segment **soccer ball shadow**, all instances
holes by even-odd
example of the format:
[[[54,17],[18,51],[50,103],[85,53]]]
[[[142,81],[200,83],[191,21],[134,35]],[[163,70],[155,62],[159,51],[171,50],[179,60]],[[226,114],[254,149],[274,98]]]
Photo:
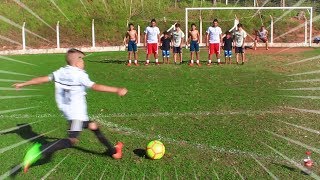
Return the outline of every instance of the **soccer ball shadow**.
[[[146,154],[146,150],[141,148],[137,148],[139,149],[135,149],[133,150],[134,154],[138,156],[146,159],[150,159]]]

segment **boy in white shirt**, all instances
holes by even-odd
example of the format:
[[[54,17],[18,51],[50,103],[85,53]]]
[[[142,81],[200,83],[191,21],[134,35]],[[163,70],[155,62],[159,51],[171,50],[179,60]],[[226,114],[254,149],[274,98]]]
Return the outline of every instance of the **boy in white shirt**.
[[[120,159],[122,156],[122,150],[123,144],[120,142],[114,147],[105,137],[100,130],[97,123],[89,120],[85,95],[86,95],[86,89],[89,88],[95,91],[114,93],[118,94],[119,96],[123,96],[127,93],[127,89],[107,86],[98,84],[91,81],[88,75],[84,70],[84,53],[76,49],[69,49],[66,55],[67,66],[63,67],[49,75],[35,78],[26,82],[14,84],[17,89],[19,89],[25,86],[47,83],[51,81],[55,82],[55,97],[58,108],[63,113],[69,124],[68,138],[61,139],[44,145],[37,143],[28,151],[24,159],[23,166],[24,164],[24,172],[28,171],[29,167],[39,159],[45,156],[49,156],[59,150],[72,147],[78,141],[78,136],[83,129],[90,129],[96,136],[100,142],[106,146],[111,156],[115,159]]]
[[[259,29],[256,33],[256,36],[254,44],[254,50],[258,49],[257,48],[257,44],[259,40],[263,42],[263,44],[264,42],[266,46],[266,50],[269,50],[268,43],[268,32],[265,27],[266,26],[261,26],[260,31]]]
[[[157,65],[159,64],[158,59],[158,46],[160,43],[160,31],[158,27],[156,25],[156,20],[152,18],[150,26],[147,27],[144,32],[145,32],[145,37],[144,46],[148,47],[147,48],[146,63],[145,65],[149,65],[150,59],[150,55],[153,54]]]
[[[238,28],[239,29],[235,31],[234,34],[235,47],[236,59],[237,64],[239,64],[239,55],[241,55],[242,65],[244,64],[245,60],[245,51],[244,53],[245,47],[245,41],[247,34],[243,29],[243,26],[240,22],[237,26]]]
[[[206,40],[206,44],[208,48],[209,52],[208,59],[208,64],[206,65],[210,66],[212,62],[211,59],[212,59],[212,55],[215,54],[219,65],[220,63],[220,44],[222,37],[222,31],[220,27],[218,25],[218,20],[216,19],[213,20],[213,24],[211,27],[210,26],[206,32],[207,33]]]
[[[181,29],[180,30],[180,25],[178,22],[175,26],[176,30],[172,32],[173,40],[172,38],[173,44],[174,61],[175,65],[177,62],[177,54],[179,54],[179,62],[180,60],[179,64],[182,64],[182,42],[184,39],[185,35]]]

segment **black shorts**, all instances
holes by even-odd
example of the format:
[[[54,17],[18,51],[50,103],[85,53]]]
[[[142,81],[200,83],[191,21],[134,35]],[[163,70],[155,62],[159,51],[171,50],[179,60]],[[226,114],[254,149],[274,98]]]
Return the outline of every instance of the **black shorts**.
[[[244,48],[240,47],[235,47],[235,53],[239,53],[243,54],[244,52]]]
[[[268,42],[268,38],[264,38],[256,37],[256,41],[258,42],[259,40],[263,42],[264,43]]]
[[[173,53],[182,53],[181,50],[181,48],[179,47],[173,47]]]
[[[80,134],[80,133],[83,129],[87,129],[89,124],[90,123],[93,121],[85,121],[73,120],[69,120],[68,123],[69,123],[68,136],[70,138],[77,138]]]

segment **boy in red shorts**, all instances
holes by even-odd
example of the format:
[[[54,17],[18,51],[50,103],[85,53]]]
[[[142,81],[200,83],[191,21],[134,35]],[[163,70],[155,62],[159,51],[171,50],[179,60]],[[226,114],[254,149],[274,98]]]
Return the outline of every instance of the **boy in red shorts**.
[[[207,31],[205,32],[207,33],[206,40],[206,44],[208,47],[209,48],[208,63],[207,65],[210,66],[212,62],[211,59],[212,59],[212,55],[215,54],[219,65],[220,63],[220,44],[222,37],[222,31],[220,27],[218,25],[218,20],[216,19],[213,20],[213,25],[209,27]]]
[[[150,55],[153,54],[157,65],[159,64],[158,59],[158,46],[160,43],[160,31],[158,27],[156,25],[156,20],[152,18],[150,26],[147,27],[144,32],[145,32],[145,37],[144,46],[148,47],[147,48],[146,62],[145,65],[149,65],[150,61]]]

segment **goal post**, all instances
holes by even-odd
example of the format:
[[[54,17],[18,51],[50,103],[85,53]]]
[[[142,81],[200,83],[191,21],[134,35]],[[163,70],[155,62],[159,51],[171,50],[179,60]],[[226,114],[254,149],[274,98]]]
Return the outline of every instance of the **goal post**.
[[[309,38],[309,45],[311,48],[312,44],[312,36],[313,18],[313,7],[196,7],[192,8],[185,8],[185,32],[188,33],[188,27],[189,29],[188,20],[188,15],[189,11],[193,11],[212,10],[306,10],[310,13],[309,24],[309,37],[305,37],[305,38]],[[273,40],[272,38],[271,43]]]

